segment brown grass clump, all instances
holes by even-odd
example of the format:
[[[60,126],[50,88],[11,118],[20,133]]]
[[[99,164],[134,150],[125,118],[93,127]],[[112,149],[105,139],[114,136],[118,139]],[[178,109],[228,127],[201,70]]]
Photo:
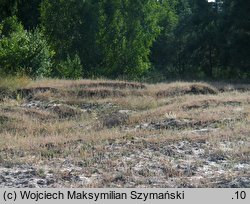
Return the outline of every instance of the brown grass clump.
[[[4,98],[11,97],[12,96],[12,92],[8,89],[4,87],[0,87],[0,101],[3,101]]]
[[[101,87],[125,89],[127,88],[136,89],[145,89],[146,87],[146,85],[141,83],[135,82],[120,81],[116,80],[117,81],[103,80],[86,80],[88,79],[80,80],[65,80],[47,79],[44,79],[40,80],[34,81],[28,85],[28,88],[37,87],[44,87],[63,88],[92,88]]]
[[[0,76],[0,86],[1,88],[5,88],[12,91],[16,90],[16,89],[25,87],[29,84],[31,83],[31,79],[25,76],[11,76],[2,78]]]
[[[128,119],[128,115],[123,113],[115,112],[113,112],[113,113],[105,115],[102,118],[102,122],[103,126],[108,127],[106,128],[111,128],[122,125],[122,124],[126,124],[125,123]]]
[[[188,102],[187,105],[184,105],[183,108],[189,110],[194,109],[198,109],[200,108],[205,109],[210,107],[225,106],[239,107],[242,103],[241,101],[235,100],[224,100],[226,101],[221,100],[209,99],[205,99],[200,100],[197,100],[192,102]]]
[[[96,89],[85,89],[77,91],[77,96],[80,97],[92,98],[95,97],[99,98],[116,97],[124,97],[127,95],[123,92],[118,90],[103,88],[100,88]]]
[[[52,120],[56,119],[56,115],[54,115],[54,114],[47,111],[42,110],[30,109],[25,109],[23,110],[24,114],[25,114],[33,118],[40,120]]]
[[[3,125],[9,121],[9,117],[8,117],[4,115],[0,115],[0,125]]]
[[[91,82],[88,81],[77,84],[71,86],[74,88],[89,88],[104,87],[108,87],[116,89],[128,89],[126,88],[133,89],[145,89],[146,87],[146,85],[139,83],[131,82],[127,82],[111,81],[95,82],[91,81]]]
[[[157,108],[158,104],[158,102],[156,98],[151,96],[144,96],[146,95],[141,96],[129,94],[128,96],[120,98],[115,98],[111,100],[108,101],[111,102],[112,102],[118,105],[127,109],[134,110],[148,110],[152,109]]]
[[[54,105],[54,106],[49,108],[49,110],[58,115],[60,119],[61,118],[70,118],[80,116],[82,113],[79,109],[69,106],[61,104],[59,105]]]
[[[245,92],[250,91],[250,85],[248,84],[244,84],[234,83],[236,84],[230,83],[217,82],[213,83],[213,87],[214,85],[219,91],[224,92],[229,92],[236,91]]]
[[[2,78],[0,76],[0,101],[4,99],[5,98],[12,98],[16,96],[16,90],[20,88],[22,88],[26,86],[30,83],[31,83],[31,79],[27,78],[29,77],[22,76],[18,76],[14,77],[10,76],[12,77],[8,77]]]
[[[160,91],[156,92],[156,95],[158,98],[170,96],[178,96],[188,94],[192,94],[196,95],[200,94],[204,95],[209,94],[217,94],[218,92],[215,88],[207,84],[203,84],[199,83],[201,84],[173,84],[165,89]]]
[[[0,112],[0,133],[6,131],[16,131],[15,128],[15,123],[19,122],[18,119],[15,118],[10,116],[11,115],[5,114],[1,114]]]
[[[55,93],[58,91],[56,88],[46,87],[37,87],[35,88],[27,88],[17,89],[17,94],[21,96],[23,98],[29,98],[34,96],[35,94],[40,93],[50,92]]]

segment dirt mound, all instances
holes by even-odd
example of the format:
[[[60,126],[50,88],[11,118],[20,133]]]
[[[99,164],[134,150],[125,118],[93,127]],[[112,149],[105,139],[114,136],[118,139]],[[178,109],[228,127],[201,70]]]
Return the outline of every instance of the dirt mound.
[[[191,84],[191,85],[172,87],[170,87],[166,90],[161,90],[156,93],[156,95],[158,98],[172,96],[179,96],[187,94],[192,94],[197,95],[202,94],[200,95],[213,94],[217,94],[218,92],[216,89],[208,85],[200,84]]]
[[[216,94],[219,92],[216,89],[210,86],[199,84],[195,84],[190,86],[190,90],[189,92],[193,94],[204,94],[202,95],[209,94]]]
[[[236,84],[238,83],[233,84],[229,84],[221,82],[220,83],[216,83],[214,84],[218,89],[221,92],[233,92],[231,91],[245,92],[250,91],[250,87],[249,84]]]
[[[81,90],[77,92],[77,96],[79,97],[94,98],[94,97],[99,98],[116,97],[124,97],[127,95],[123,92],[118,90],[106,89],[85,89]]]
[[[127,115],[129,114],[118,112],[112,112],[114,113],[108,114],[106,115],[101,118],[103,126],[108,128],[112,128],[123,124],[127,121],[129,116]]]
[[[43,121],[46,120],[46,121],[49,120],[55,119],[56,117],[55,115],[49,112],[41,110],[31,109],[26,109],[28,110],[24,110],[24,114],[30,116],[30,117],[38,119]]]
[[[9,121],[10,121],[9,117],[8,117],[4,115],[0,115],[0,126],[5,124]]]
[[[56,102],[58,101],[43,102],[45,101],[39,101],[33,100],[35,101],[30,101],[22,104],[21,107],[23,108],[24,114],[34,117],[41,120],[49,120],[57,118],[72,118],[80,116],[83,112],[80,108],[77,108],[73,106],[68,105],[61,103]]]
[[[51,111],[59,116],[59,118],[71,118],[76,117],[80,115],[81,115],[82,112],[78,109],[73,107],[61,104],[60,105],[56,105],[51,107],[50,108]]]
[[[227,101],[221,101],[210,99],[206,100],[202,100],[193,102],[190,104],[185,104],[183,107],[184,111],[185,110],[200,109],[198,108],[205,109],[210,107],[225,106],[231,106],[236,107],[241,105],[243,103],[239,101],[231,101],[233,100]]]
[[[0,101],[1,101],[5,98],[12,98],[13,96],[13,92],[6,88],[2,87],[0,87]]]
[[[58,90],[56,88],[48,87],[43,87],[29,88],[25,88],[14,90],[10,90],[6,88],[2,87],[0,87],[0,101],[4,98],[16,98],[18,96],[22,98],[31,98],[37,93],[43,93],[49,91],[56,93]]]
[[[73,87],[79,87],[86,88],[86,87],[90,88],[103,87],[107,87],[119,89],[123,89],[127,88],[132,89],[145,89],[146,87],[147,86],[141,83],[129,82],[112,82],[106,81],[108,82],[96,82],[82,83],[78,85],[73,85]]]
[[[180,119],[172,118],[168,118],[161,121],[146,123],[136,126],[136,128],[143,129],[154,130],[169,129],[182,130],[188,128],[194,129],[202,132],[208,130],[215,128],[216,128],[220,125],[232,124],[233,123],[237,120],[235,119],[227,118],[220,120],[215,120],[199,121],[188,119]]]
[[[192,126],[192,121],[191,121],[184,119],[180,119],[170,118],[162,121],[156,122],[146,123],[139,126],[140,129],[160,130],[161,129],[183,129]]]
[[[27,88],[19,89],[15,92],[19,95],[24,98],[29,98],[34,96],[34,94],[39,93],[43,93],[49,91],[54,92],[52,93],[56,93],[58,90],[56,88],[48,87],[37,87],[33,88]]]
[[[185,104],[183,107],[184,110],[189,110],[202,108],[203,109],[207,108],[211,106],[216,106],[218,104],[216,100],[205,100],[201,101],[197,101],[190,104]]]

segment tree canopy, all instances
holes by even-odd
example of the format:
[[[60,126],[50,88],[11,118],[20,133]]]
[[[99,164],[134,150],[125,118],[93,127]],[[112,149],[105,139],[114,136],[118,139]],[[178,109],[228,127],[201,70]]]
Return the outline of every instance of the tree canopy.
[[[0,74],[16,74],[21,73],[35,77],[45,76],[67,78],[95,77],[103,76],[111,78],[124,77],[134,78],[160,76],[165,79],[169,78],[220,79],[250,79],[250,18],[249,14],[250,6],[250,0],[218,0],[211,2],[204,0],[35,0],[31,1],[25,0],[0,0]]]

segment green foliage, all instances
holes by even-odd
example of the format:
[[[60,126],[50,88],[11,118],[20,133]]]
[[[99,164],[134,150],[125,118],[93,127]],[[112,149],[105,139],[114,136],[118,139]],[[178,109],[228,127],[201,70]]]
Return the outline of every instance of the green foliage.
[[[13,74],[22,73],[33,77],[50,75],[54,77],[72,78],[87,77],[99,77],[103,76],[111,78],[125,77],[129,79],[152,78],[159,78],[163,79],[170,78],[227,78],[234,78],[247,79],[250,75],[250,60],[249,56],[250,50],[250,17],[249,13],[250,7],[250,1],[244,0],[217,0],[213,3],[203,0],[32,0],[0,0],[0,74]],[[54,54],[53,61],[55,69],[51,70],[52,64],[51,59]],[[51,48],[57,52],[52,53]],[[44,36],[40,33],[41,28]]]
[[[18,0],[17,5],[17,10],[16,14],[22,23],[25,28],[26,29],[30,30],[35,28],[39,25],[40,21],[40,14],[39,10],[40,6],[42,0]]]
[[[167,0],[158,1],[163,9],[161,13],[161,19],[160,24],[162,28],[162,32],[155,42],[152,50],[151,59],[156,69],[169,77],[188,78],[186,77],[197,78],[245,78],[249,76],[249,69],[250,63],[248,55],[250,46],[249,27],[249,17],[248,12],[250,8],[250,4],[243,0],[218,0],[214,3],[210,3],[206,0],[179,0],[173,1]]]
[[[155,1],[148,0],[140,1],[134,1],[130,0],[122,1],[109,1],[107,0],[100,3],[99,14],[99,25],[100,25],[98,38],[98,42],[104,55],[102,63],[104,70],[107,76],[112,76],[116,77],[120,75],[126,75],[134,77],[143,74],[150,66],[149,57],[151,45],[159,33],[160,29],[157,23],[158,22],[158,18],[156,10],[157,9]]]
[[[58,73],[61,78],[72,79],[77,79],[81,78],[83,70],[83,68],[81,62],[81,61],[78,55],[77,54],[73,57],[75,58],[71,58],[68,54],[66,61],[61,62],[58,66]]]
[[[18,24],[18,20],[16,16],[12,16],[14,17],[10,17],[6,18],[4,21],[2,21],[0,29],[0,35],[5,37],[9,37],[11,33],[16,32],[17,32],[23,29],[22,25],[19,22]]]
[[[81,60],[83,67],[86,68],[85,73],[89,75],[96,74],[95,68],[99,66],[100,59],[99,50],[96,43],[97,27],[97,21],[98,19],[96,6],[98,1],[89,0],[83,1],[69,0],[44,0],[41,5],[41,18],[42,24],[50,42],[53,47],[56,51],[56,61],[59,63],[67,58],[68,53],[77,53]]]
[[[180,21],[179,17],[176,12],[175,12],[178,5],[177,6],[177,1],[167,0],[163,1],[159,1],[159,11],[160,17],[159,24],[161,28],[161,30],[160,34],[156,40],[154,42],[153,46],[151,50],[151,60],[155,67],[155,71],[153,72],[160,72],[164,75],[168,75],[168,77],[173,77],[172,72],[174,72],[175,66],[176,55],[178,46],[177,45],[177,35],[175,32],[179,19]],[[175,73],[176,76],[179,73]]]
[[[34,77],[41,76],[47,76],[50,74],[51,62],[51,57],[53,56],[53,52],[50,49],[46,41],[41,33],[38,29],[32,32],[28,32],[24,30],[22,25],[17,21],[16,17],[10,17],[1,23],[0,29],[1,27],[0,35],[1,33],[0,42],[0,71],[8,75],[10,74],[14,75],[22,73],[28,76]]]
[[[59,0],[44,0],[41,7],[42,24],[54,47],[57,51],[57,59],[60,61],[67,57],[67,53],[73,53],[77,52],[79,56],[88,75],[97,74],[105,75],[111,77],[116,77],[120,75],[126,75],[135,76],[140,75],[151,66],[149,60],[150,48],[159,31],[159,27],[157,23],[157,19],[156,4],[154,0],[135,1],[129,0],[124,1],[120,0],[103,0],[97,1],[91,0],[81,1],[71,0],[73,1]]]
[[[222,48],[224,52],[222,56],[223,61],[226,65],[225,67],[230,70],[231,74],[240,78],[244,78],[249,77],[250,73],[250,60],[249,56],[250,50],[250,18],[249,14],[250,6],[250,1],[242,0],[225,0],[222,15],[223,15],[220,24],[224,37],[224,43]],[[228,19],[231,19],[229,24]]]
[[[0,0],[0,22],[5,19],[5,18],[10,17],[16,14],[17,10],[17,6],[18,0]]]

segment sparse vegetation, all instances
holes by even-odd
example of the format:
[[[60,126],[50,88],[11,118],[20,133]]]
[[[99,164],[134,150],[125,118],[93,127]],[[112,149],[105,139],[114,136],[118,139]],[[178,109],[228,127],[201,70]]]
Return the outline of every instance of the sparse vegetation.
[[[250,108],[249,85],[190,83],[179,82],[167,84],[144,84],[122,81],[90,80],[56,80],[46,79],[34,81],[24,78],[19,78],[16,85],[8,80],[0,82],[0,90],[10,90],[0,95],[0,169],[0,186],[33,187],[176,187],[250,187],[249,170],[250,152],[249,148],[250,120]],[[12,171],[18,172],[19,178],[28,181],[21,184],[15,183],[15,178],[11,177]],[[7,171],[9,176],[5,177]]]
[[[243,80],[249,82],[250,75],[249,68],[250,61],[249,18],[250,2],[245,0],[216,0],[212,2],[207,0],[142,0],[138,1],[132,0],[70,0],[34,0],[30,2],[26,0],[0,0],[0,74],[25,74],[34,78],[43,76],[67,79],[106,77],[113,79],[121,78],[130,79],[143,79],[154,82],[177,79]]]
[[[238,0],[142,0],[138,1],[132,0],[0,0],[0,187],[239,187],[250,187],[250,95],[250,68],[250,57],[249,19],[250,1]]]

